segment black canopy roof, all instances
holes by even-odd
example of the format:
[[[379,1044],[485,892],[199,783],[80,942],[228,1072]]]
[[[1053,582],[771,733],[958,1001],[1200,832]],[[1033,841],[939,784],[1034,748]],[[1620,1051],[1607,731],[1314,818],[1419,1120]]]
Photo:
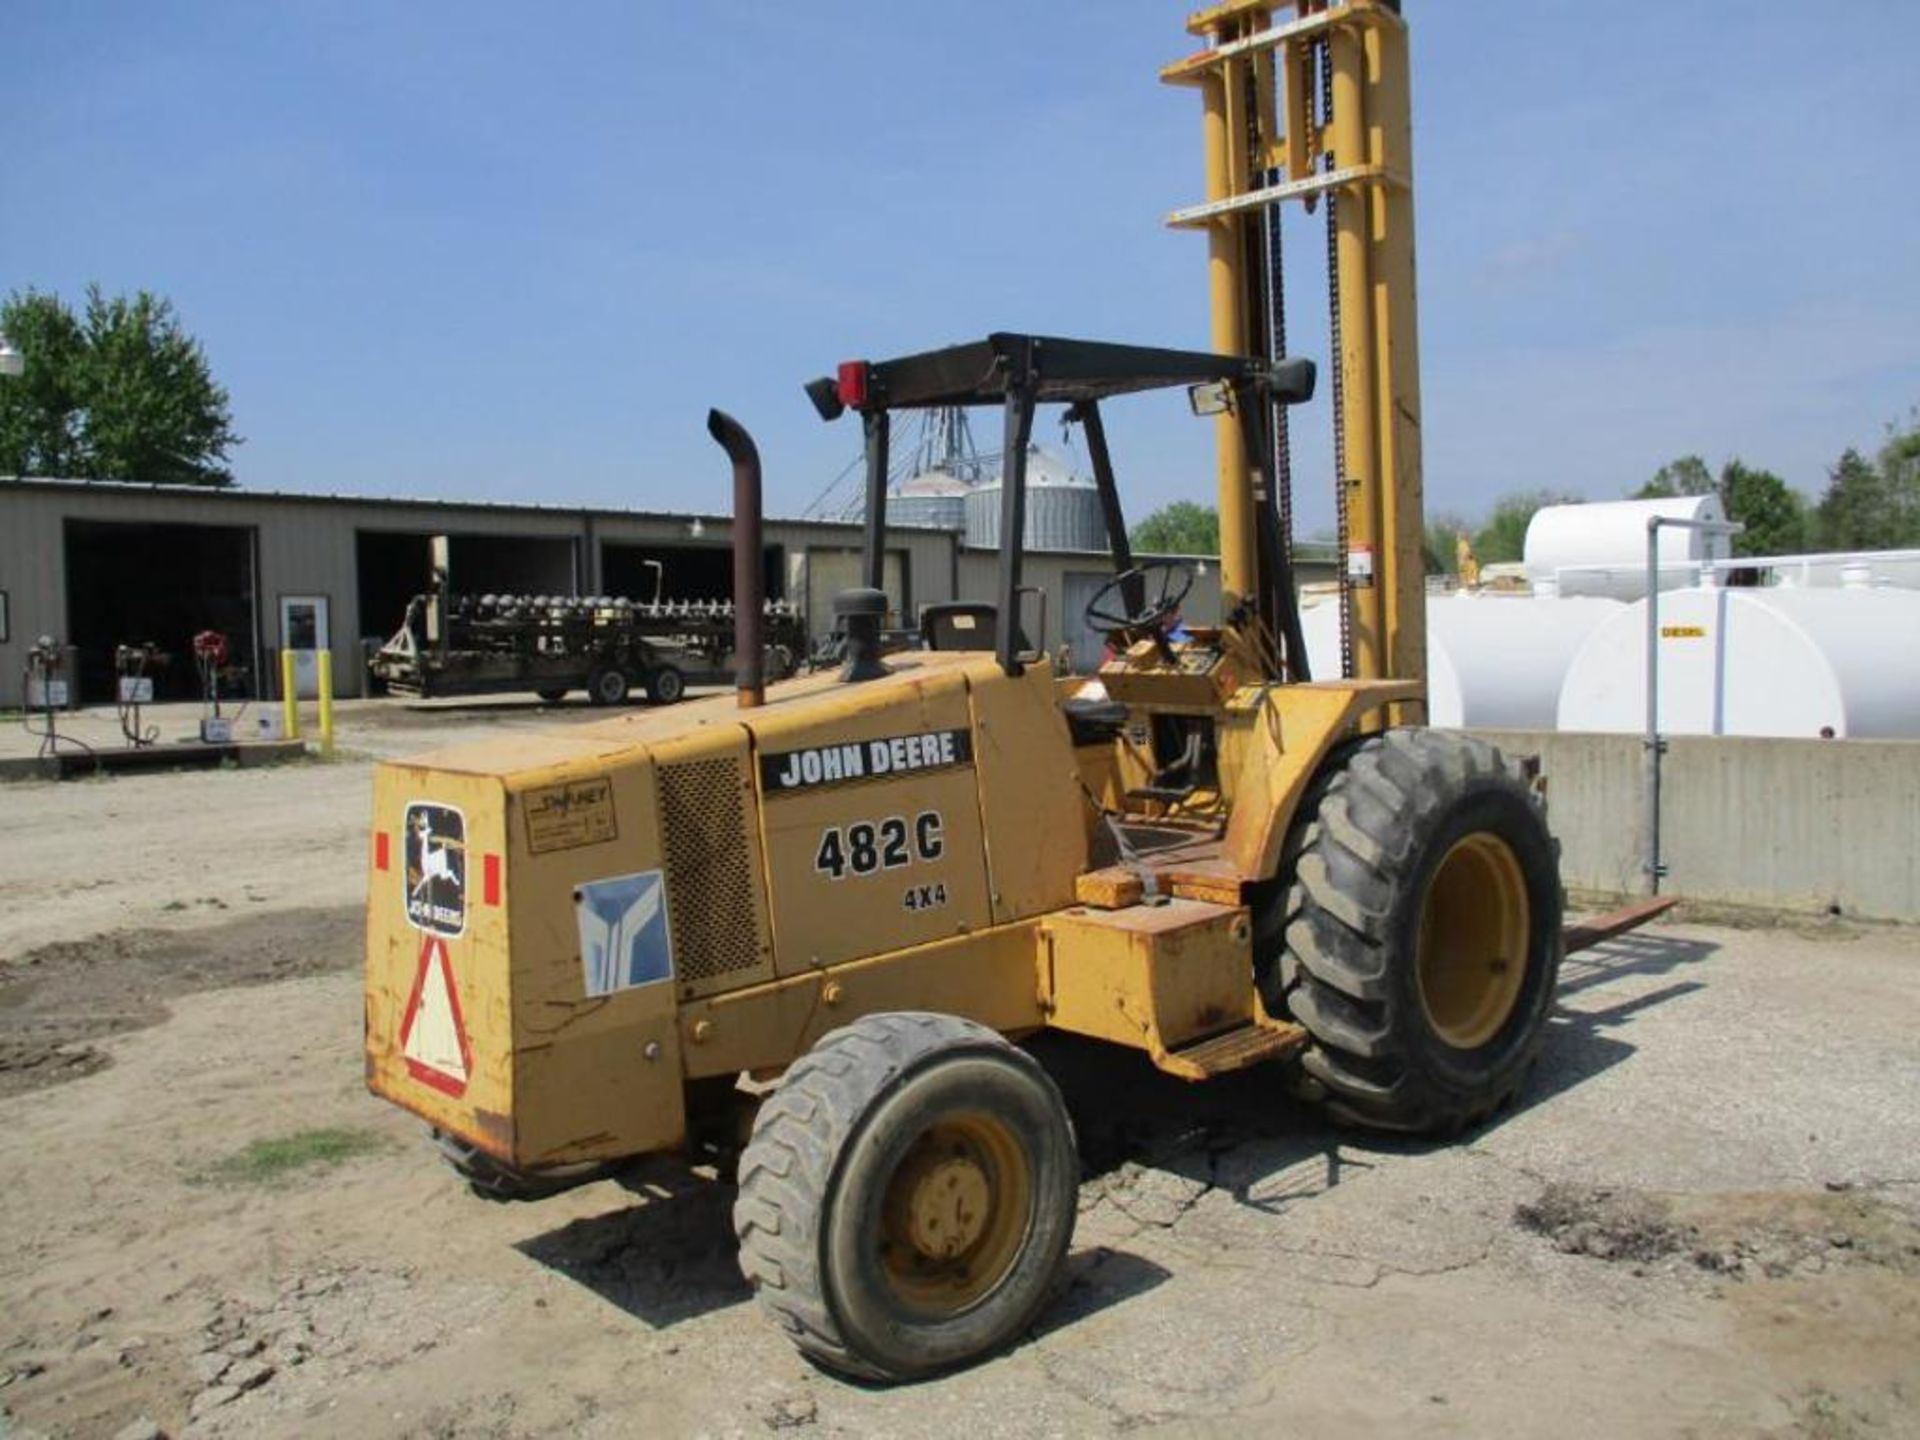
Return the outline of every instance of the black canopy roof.
[[[1007,417],[1001,499],[1000,579],[994,654],[1009,675],[1021,672],[1018,614],[1024,524],[1026,451],[1037,403],[1080,405],[1111,547],[1121,571],[1132,565],[1098,402],[1111,396],[1157,389],[1225,383],[1254,390],[1257,401],[1236,408],[1249,455],[1266,455],[1268,402],[1295,404],[1312,398],[1316,367],[1305,357],[1284,357],[1270,362],[1237,356],[995,331],[982,340],[883,361],[854,361],[804,386],[821,418],[833,422],[850,408],[862,413],[866,447],[866,497],[863,572],[867,589],[882,590],[891,410],[1005,404]],[[1301,653],[1285,557],[1277,551],[1268,568],[1273,596],[1262,600],[1285,628],[1289,655]],[[1263,524],[1272,529],[1271,501],[1264,501]]]
[[[1245,357],[996,331],[985,339],[869,364],[869,407],[883,409],[1001,404],[1012,386],[1024,380],[1040,403],[1070,403],[1141,391],[1255,377],[1265,373],[1262,363]]]

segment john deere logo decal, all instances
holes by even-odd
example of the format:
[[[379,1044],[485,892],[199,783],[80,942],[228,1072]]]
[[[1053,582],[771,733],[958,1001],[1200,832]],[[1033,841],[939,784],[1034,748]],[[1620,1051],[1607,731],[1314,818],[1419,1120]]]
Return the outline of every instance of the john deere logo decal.
[[[405,817],[404,907],[408,922],[420,930],[455,937],[464,931],[466,863],[464,818],[460,811],[448,806],[419,802],[408,805]]]

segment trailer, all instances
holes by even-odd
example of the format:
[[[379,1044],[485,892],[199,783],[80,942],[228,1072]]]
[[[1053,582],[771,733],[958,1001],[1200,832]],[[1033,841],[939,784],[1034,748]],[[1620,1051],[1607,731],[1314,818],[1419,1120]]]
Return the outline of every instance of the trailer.
[[[731,677],[733,609],[731,602],[633,600],[626,598],[443,594],[414,596],[399,629],[369,660],[370,673],[392,693],[425,698],[533,691],[550,703],[581,689],[595,705],[618,705],[639,689],[656,705],[677,702],[689,683],[723,683]],[[806,627],[796,609],[782,601],[765,605],[767,645],[763,665],[776,676],[791,673],[804,650]]]

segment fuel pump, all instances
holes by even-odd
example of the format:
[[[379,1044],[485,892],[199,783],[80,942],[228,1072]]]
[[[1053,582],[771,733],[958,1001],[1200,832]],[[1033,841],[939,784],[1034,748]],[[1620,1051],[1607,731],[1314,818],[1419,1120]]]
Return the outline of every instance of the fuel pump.
[[[122,644],[115,648],[116,704],[122,732],[131,747],[142,748],[152,745],[158,738],[158,727],[143,728],[141,721],[141,706],[152,703],[154,696],[153,672],[163,669],[171,663],[171,656],[151,642],[138,644]]]

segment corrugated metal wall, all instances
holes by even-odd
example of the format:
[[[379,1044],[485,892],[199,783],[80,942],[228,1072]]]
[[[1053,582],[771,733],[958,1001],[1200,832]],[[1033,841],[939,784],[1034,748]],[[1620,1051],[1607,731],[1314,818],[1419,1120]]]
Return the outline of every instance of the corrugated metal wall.
[[[0,705],[19,705],[25,652],[39,633],[67,639],[66,520],[245,527],[255,534],[257,637],[265,676],[276,675],[280,599],[311,594],[327,597],[336,677],[342,695],[361,694],[363,674],[357,637],[386,633],[399,616],[360,616],[355,534],[360,531],[561,540],[573,545],[580,592],[602,591],[601,547],[608,544],[730,545],[730,522],[723,517],[693,516],[482,505],[444,504],[0,479],[0,590],[7,593],[9,629],[0,646]],[[993,600],[998,554],[961,548],[952,532],[902,527],[889,530],[889,586],[907,623],[926,604],[960,598]],[[1079,638],[1079,615],[1066,613],[1067,578],[1109,574],[1112,564],[1102,552],[1029,552],[1024,561],[1024,581],[1044,587],[1048,596],[1044,644],[1050,651]],[[821,550],[823,573],[837,563],[829,556],[859,548],[858,525],[768,520],[764,541],[783,550],[790,585],[809,549]],[[1217,622],[1219,569],[1210,559],[1195,585],[1184,613],[1195,623]],[[809,616],[816,634],[831,628],[831,615]],[[1325,578],[1313,562],[1304,562],[1302,580]],[[425,590],[428,576],[408,580],[411,590]],[[1091,581],[1076,579],[1076,595]]]
[[[283,596],[326,596],[337,684],[343,697],[363,693],[358,636],[386,633],[399,616],[360,616],[355,534],[360,531],[561,540],[574,547],[578,590],[594,594],[601,588],[601,545],[625,543],[687,544],[695,517],[499,506],[419,503],[61,482],[0,480],[0,591],[7,592],[8,631],[0,646],[0,706],[20,705],[25,654],[38,634],[68,637],[65,523],[69,520],[161,525],[211,525],[246,528],[254,533],[257,641],[265,675],[277,675],[279,603]],[[922,604],[954,598],[956,536],[936,531],[901,531],[889,535],[904,605],[913,613]],[[859,526],[769,520],[764,541],[785,551],[789,564],[812,548],[838,552],[860,545]],[[699,517],[700,543],[723,549],[731,544],[731,524],[725,517]],[[425,573],[406,581],[413,592],[427,588]]]

